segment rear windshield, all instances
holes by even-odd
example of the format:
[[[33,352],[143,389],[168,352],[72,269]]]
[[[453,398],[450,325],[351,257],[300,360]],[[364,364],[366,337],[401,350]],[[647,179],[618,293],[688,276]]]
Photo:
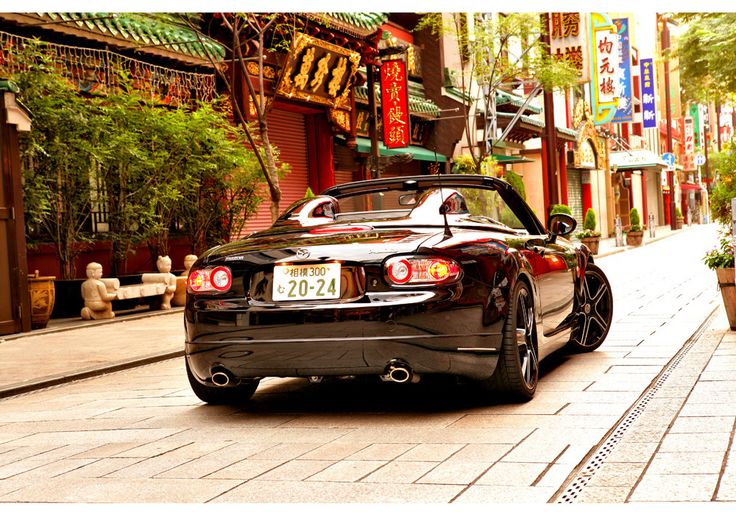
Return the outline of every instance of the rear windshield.
[[[336,221],[343,222],[402,219],[416,223],[431,225],[443,225],[445,214],[449,224],[493,224],[517,230],[525,230],[524,224],[496,190],[467,187],[454,187],[452,188],[434,188],[412,192],[400,191],[369,192],[339,198]]]

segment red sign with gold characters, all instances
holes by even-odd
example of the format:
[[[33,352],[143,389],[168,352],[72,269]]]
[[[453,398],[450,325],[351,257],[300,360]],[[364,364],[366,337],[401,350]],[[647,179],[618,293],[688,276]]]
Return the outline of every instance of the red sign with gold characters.
[[[383,141],[386,148],[397,148],[409,146],[411,134],[409,116],[407,83],[406,64],[403,59],[391,59],[383,62],[381,66],[381,100],[383,131]]]

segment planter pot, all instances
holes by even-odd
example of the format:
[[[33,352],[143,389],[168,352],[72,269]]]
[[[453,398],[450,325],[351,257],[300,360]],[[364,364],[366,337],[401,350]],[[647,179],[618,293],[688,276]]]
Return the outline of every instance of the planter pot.
[[[684,221],[684,217],[676,217],[675,223],[676,230],[682,229]]]
[[[580,241],[590,249],[592,254],[597,255],[599,250],[600,237],[592,237],[588,238],[582,238]]]
[[[720,268],[715,270],[717,275],[719,288],[721,292],[722,298],[729,322],[729,325],[732,330],[736,330],[736,285],[735,283],[734,268]]]
[[[55,276],[40,276],[37,269],[34,274],[28,276],[28,281],[31,303],[31,327],[34,329],[41,329],[46,327],[52,313],[55,302],[55,286],[54,284]]]
[[[640,246],[642,243],[643,231],[631,231],[627,233],[627,244],[633,246]]]

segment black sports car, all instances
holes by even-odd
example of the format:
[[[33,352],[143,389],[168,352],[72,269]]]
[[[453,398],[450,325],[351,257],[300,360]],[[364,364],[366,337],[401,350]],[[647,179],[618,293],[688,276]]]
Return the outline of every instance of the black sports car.
[[[506,392],[521,400],[531,399],[537,387],[539,360],[564,346],[574,351],[592,351],[601,345],[608,333],[613,306],[610,284],[586,247],[563,239],[575,229],[576,221],[566,214],[551,215],[546,230],[529,207],[507,182],[491,177],[466,175],[431,175],[361,181],[331,187],[316,197],[301,199],[284,212],[270,229],[209,250],[194,264],[189,275],[185,313],[187,374],[196,396],[209,403],[234,403],[249,400],[263,376],[304,377],[313,381],[332,376],[374,375],[396,383],[412,382],[427,374],[447,374],[466,377],[490,393]]]

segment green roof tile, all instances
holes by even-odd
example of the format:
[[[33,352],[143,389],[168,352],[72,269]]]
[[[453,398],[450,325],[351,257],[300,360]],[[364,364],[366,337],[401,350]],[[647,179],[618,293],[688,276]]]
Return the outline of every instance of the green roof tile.
[[[195,32],[185,26],[177,24],[161,15],[142,13],[39,13],[38,16],[54,21],[61,20],[73,22],[81,28],[120,39],[140,43],[144,52],[146,46],[156,46],[183,55],[206,59],[208,54],[212,54],[216,59],[224,59],[225,51],[222,45],[207,37],[201,44]]]

